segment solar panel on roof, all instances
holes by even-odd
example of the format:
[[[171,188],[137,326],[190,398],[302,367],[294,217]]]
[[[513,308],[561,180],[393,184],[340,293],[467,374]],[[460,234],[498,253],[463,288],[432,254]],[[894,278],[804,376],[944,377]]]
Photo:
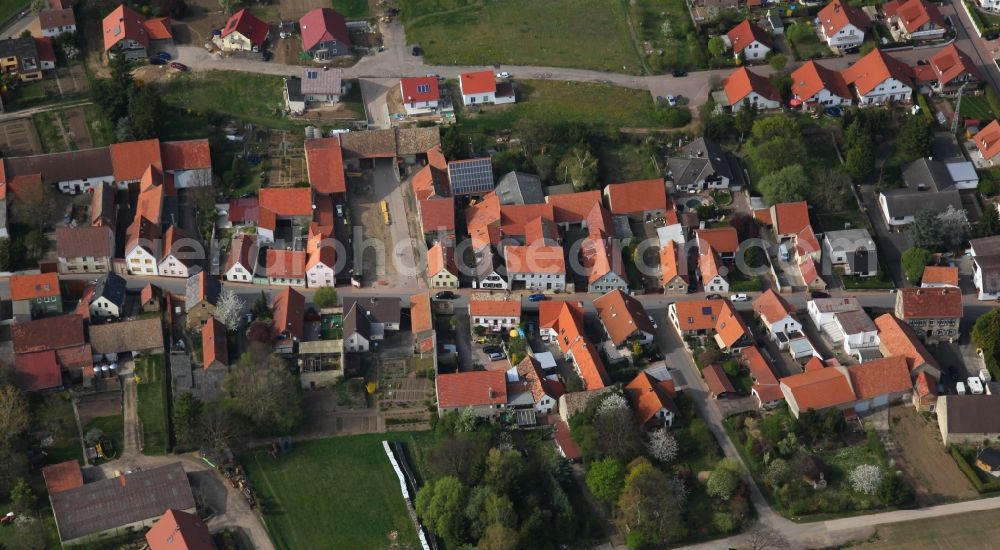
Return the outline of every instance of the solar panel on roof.
[[[454,193],[461,194],[488,192],[494,188],[494,183],[491,159],[486,158],[457,161],[448,164],[449,176]]]

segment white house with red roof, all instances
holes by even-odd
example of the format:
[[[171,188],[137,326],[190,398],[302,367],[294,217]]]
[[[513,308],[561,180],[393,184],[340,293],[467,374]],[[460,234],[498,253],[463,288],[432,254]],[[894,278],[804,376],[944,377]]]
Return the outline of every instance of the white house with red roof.
[[[440,95],[437,78],[433,76],[425,77],[405,77],[400,79],[400,86],[402,102],[407,115],[418,115],[432,113],[438,109],[440,99]]]
[[[842,71],[845,82],[853,87],[861,105],[879,105],[891,102],[898,102],[907,103],[911,101],[914,88],[913,71],[910,66],[876,49],[871,52],[853,65]]]
[[[885,16],[891,34],[899,41],[915,41],[941,39],[944,35],[947,24],[940,10],[934,5],[924,0],[892,0],[882,5],[882,10]]]
[[[149,50],[155,47],[154,41],[172,40],[170,19],[163,17],[148,20],[130,7],[122,4],[104,17],[102,24],[104,50],[110,59],[122,55],[128,60],[140,59],[148,57]]]
[[[772,50],[774,45],[769,35],[761,28],[746,19],[725,34],[724,39],[732,49],[736,58],[741,57],[747,61],[762,61]]]
[[[224,279],[229,282],[235,282],[252,283],[259,250],[255,235],[242,234],[234,237],[231,244],[224,274]]]
[[[830,48],[836,51],[842,51],[860,47],[864,40],[866,31],[872,22],[861,9],[852,7],[842,0],[834,0],[818,12],[819,30],[820,37],[827,43]]]
[[[544,290],[561,291],[565,289],[566,269],[564,250],[561,246],[535,244],[524,246],[506,246],[503,251],[506,263],[506,273],[511,284],[517,282],[523,284],[526,290]]]
[[[730,107],[733,112],[739,111],[747,101],[759,110],[768,110],[780,108],[781,102],[781,96],[768,78],[749,70],[745,67],[741,67],[732,73],[723,83],[723,90]]]
[[[936,94],[953,95],[964,85],[968,84],[966,89],[970,91],[979,87],[983,79],[978,68],[971,58],[956,45],[952,43],[938,51],[929,59],[927,64],[913,67],[918,84]]]
[[[792,99],[791,103],[793,107],[800,106],[804,109],[819,107],[842,106],[849,106],[852,102],[853,96],[841,73],[835,70],[829,69],[817,64],[814,60],[810,60],[791,73],[792,85]]]
[[[996,165],[1000,159],[1000,122],[994,120],[984,127],[973,137],[978,153],[977,164],[984,164],[988,166]]]
[[[436,394],[438,405],[438,410],[443,413],[454,411],[462,411],[467,409],[478,416],[494,416],[506,408],[507,400],[507,383],[505,371],[470,371],[438,375],[435,379]]]
[[[479,71],[460,74],[459,84],[463,102],[465,106],[484,104],[507,104],[515,102],[515,96],[512,85],[506,81],[498,84],[493,73],[489,71]]]
[[[238,11],[231,16],[223,27],[220,36],[214,41],[223,51],[250,51],[257,52],[262,50],[269,35],[269,25],[258,18],[245,8]]]
[[[662,178],[627,182],[608,185],[604,190],[604,195],[610,211],[613,215],[623,215],[639,221],[648,221],[652,219],[666,216],[668,205],[665,183]]]
[[[502,300],[469,300],[469,315],[474,326],[482,326],[497,331],[514,328],[521,322],[521,303],[519,298]]]
[[[306,13],[299,21],[300,32],[303,51],[309,53],[314,61],[328,61],[340,56],[349,55],[351,51],[351,41],[345,18],[341,14],[330,8],[315,8]]]

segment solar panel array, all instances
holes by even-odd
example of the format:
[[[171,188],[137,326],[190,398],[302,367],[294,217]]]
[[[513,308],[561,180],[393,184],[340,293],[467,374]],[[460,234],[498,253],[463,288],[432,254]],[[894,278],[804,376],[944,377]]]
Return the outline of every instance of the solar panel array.
[[[495,188],[491,158],[484,158],[455,161],[448,164],[448,172],[453,194],[478,194],[488,192]]]

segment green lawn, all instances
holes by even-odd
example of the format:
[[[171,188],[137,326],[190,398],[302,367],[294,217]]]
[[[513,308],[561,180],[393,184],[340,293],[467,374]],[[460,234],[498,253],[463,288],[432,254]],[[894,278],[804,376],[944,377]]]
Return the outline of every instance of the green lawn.
[[[567,123],[585,123],[615,127],[638,127],[663,126],[656,121],[656,108],[648,91],[636,90],[603,84],[529,80],[518,80],[517,85],[517,103],[511,106],[485,109],[480,113],[465,108],[459,113],[463,132],[480,133],[495,133],[510,130],[520,119],[530,119],[548,124]]]
[[[962,117],[977,119],[984,121],[992,120],[997,118],[996,114],[993,112],[985,95],[975,96],[963,96],[960,108],[960,113]]]
[[[366,435],[334,438],[296,443],[291,452],[274,459],[264,450],[253,451],[242,461],[260,497],[266,526],[275,547],[279,549],[342,548],[390,548],[390,532],[397,531],[400,547],[414,547],[418,545],[416,533],[409,518],[396,475],[382,447],[382,440],[400,439],[409,444],[425,442],[434,436],[431,432]]]
[[[845,289],[850,290],[858,289],[861,290],[874,290],[891,289],[895,287],[891,279],[884,270],[879,270],[875,276],[869,277],[848,276],[843,274],[842,269],[838,268],[838,275]]]
[[[136,370],[139,380],[137,388],[138,396],[138,413],[143,429],[143,453],[153,455],[166,453],[169,441],[167,418],[167,382],[165,374],[164,358],[161,354],[147,357],[141,357],[136,360]]]
[[[223,117],[278,128],[291,128],[295,126],[283,115],[282,77],[276,76],[220,71],[178,74],[163,88],[163,99],[169,107],[179,112],[184,117],[170,116],[166,117],[167,132],[183,133],[186,124],[207,124],[212,118]],[[176,119],[193,117],[188,121]],[[209,119],[203,123],[198,118]]]
[[[406,26],[407,41],[423,46],[427,63],[478,65],[508,64],[586,68],[636,74],[640,73],[640,61],[629,32],[623,3],[612,0],[513,0],[481,2],[470,2],[459,0],[404,0],[400,2]]]
[[[803,38],[793,42],[795,54],[798,60],[805,60],[828,56],[831,54],[829,47],[821,42],[815,33],[811,33],[807,35],[804,34]]]
[[[109,145],[117,141],[114,130],[110,123],[104,116],[99,107],[93,104],[84,105],[84,110],[86,117],[88,130],[94,147],[100,147]]]
[[[44,449],[47,455],[45,464],[53,464],[70,460],[82,460],[82,449],[75,417],[69,392],[64,391],[41,396],[35,395],[30,398],[29,402],[32,419],[32,433],[48,433],[53,437],[52,445]]]
[[[37,131],[42,147],[44,153],[64,152],[67,149],[64,141],[58,129],[57,122],[58,113],[55,111],[48,111],[33,114],[31,119]]]
[[[9,18],[23,9],[27,9],[30,3],[23,0],[0,0],[0,22],[4,22]]]
[[[362,19],[369,16],[369,8],[367,0],[331,0],[331,5],[335,10],[348,19]]]
[[[100,429],[104,436],[108,438],[112,441],[114,448],[114,456],[120,456],[123,449],[123,438],[124,424],[123,415],[115,415],[95,418],[88,423],[83,427],[84,436],[94,428]]]

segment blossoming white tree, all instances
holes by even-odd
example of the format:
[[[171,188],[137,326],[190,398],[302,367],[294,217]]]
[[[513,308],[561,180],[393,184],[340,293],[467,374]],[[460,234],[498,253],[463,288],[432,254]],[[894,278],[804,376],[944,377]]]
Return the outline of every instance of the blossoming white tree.
[[[879,466],[870,464],[863,464],[854,468],[849,475],[849,480],[854,490],[865,494],[872,495],[878,490],[883,478],[883,471]]]

